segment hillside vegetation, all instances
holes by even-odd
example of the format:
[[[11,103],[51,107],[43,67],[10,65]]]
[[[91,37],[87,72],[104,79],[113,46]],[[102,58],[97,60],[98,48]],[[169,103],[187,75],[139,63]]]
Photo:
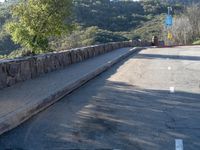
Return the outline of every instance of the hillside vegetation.
[[[70,22],[75,25],[75,29],[68,34],[64,34],[59,37],[52,37],[48,39],[50,43],[50,50],[61,50],[76,47],[89,45],[94,44],[135,39],[143,39],[150,40],[153,35],[156,35],[162,38],[162,33],[165,15],[163,15],[167,12],[167,8],[170,4],[174,9],[174,14],[178,15],[183,12],[186,4],[197,2],[198,1],[184,0],[143,0],[139,1],[123,0],[112,0],[114,1],[106,0],[73,0],[73,10],[71,18],[66,18],[66,21]],[[19,0],[6,0],[8,1],[0,4],[0,55],[7,55],[10,57],[25,55],[29,55],[29,50],[19,45],[14,43],[11,39],[10,35],[4,30],[4,26],[6,22],[12,19],[10,12],[11,8],[17,4]]]

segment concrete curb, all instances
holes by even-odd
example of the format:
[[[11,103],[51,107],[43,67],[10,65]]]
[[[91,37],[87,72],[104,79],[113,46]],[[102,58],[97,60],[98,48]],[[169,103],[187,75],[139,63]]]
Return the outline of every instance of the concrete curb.
[[[127,52],[128,53],[123,54],[94,70],[93,71],[86,74],[80,78],[66,85],[66,87],[59,91],[57,91],[44,99],[39,100],[39,101],[27,104],[26,106],[21,109],[19,109],[0,119],[0,135],[16,127],[27,120],[46,108],[53,104],[62,98],[76,89],[80,87],[87,82],[108,69],[120,61],[132,54],[144,49],[145,48],[134,48]]]

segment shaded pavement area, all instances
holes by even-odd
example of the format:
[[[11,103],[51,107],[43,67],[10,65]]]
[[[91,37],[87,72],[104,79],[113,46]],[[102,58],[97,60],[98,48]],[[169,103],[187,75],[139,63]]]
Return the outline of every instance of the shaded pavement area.
[[[193,150],[200,150],[200,85],[200,60],[200,47],[178,47],[176,48],[169,48],[163,49],[157,48],[145,50],[136,55],[133,55],[86,84],[60,101],[12,131],[0,136],[0,150],[55,150],[78,149],[119,149],[142,150],[170,150],[175,149],[175,139],[182,139],[184,144],[184,149]],[[175,92],[170,92],[170,87],[174,88]]]

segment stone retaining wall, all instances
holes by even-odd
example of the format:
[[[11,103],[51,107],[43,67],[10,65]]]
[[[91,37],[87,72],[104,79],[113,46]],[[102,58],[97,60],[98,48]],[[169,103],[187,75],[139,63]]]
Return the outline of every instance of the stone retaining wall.
[[[145,42],[142,42],[131,41],[127,42],[120,42],[110,43],[85,47],[68,50],[63,51],[44,54],[31,57],[27,57],[9,60],[0,60],[0,89],[11,86],[19,82],[34,78],[40,75],[51,72],[56,70],[61,69],[71,64],[75,63],[80,62],[89,58],[117,49],[125,47],[142,46],[149,46],[149,43]]]

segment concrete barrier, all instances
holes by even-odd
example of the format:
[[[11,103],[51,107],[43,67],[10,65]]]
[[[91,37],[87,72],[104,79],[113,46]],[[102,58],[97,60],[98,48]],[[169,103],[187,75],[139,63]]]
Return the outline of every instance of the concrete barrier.
[[[56,70],[61,69],[71,64],[79,62],[101,54],[109,52],[113,50],[125,47],[142,46],[149,46],[149,42],[130,41],[127,41],[123,42],[119,42],[96,45],[85,47],[67,50],[58,52],[54,52],[40,55],[15,59],[9,60],[0,60],[0,89],[2,89],[13,85],[19,82],[22,82],[26,80],[32,79],[43,74],[45,74]]]

